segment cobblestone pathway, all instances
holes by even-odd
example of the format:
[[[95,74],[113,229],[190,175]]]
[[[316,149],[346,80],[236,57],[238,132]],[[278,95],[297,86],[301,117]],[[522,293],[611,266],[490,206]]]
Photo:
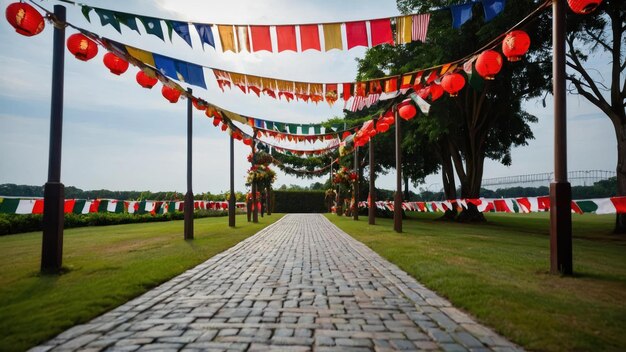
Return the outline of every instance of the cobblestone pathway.
[[[87,350],[92,351],[224,351],[362,351],[415,350],[478,351],[489,350],[506,351],[520,349],[481,325],[417,282],[407,274],[343,232],[322,216],[291,214],[230,249],[139,297],[83,325],[76,326],[32,350],[37,351]]]

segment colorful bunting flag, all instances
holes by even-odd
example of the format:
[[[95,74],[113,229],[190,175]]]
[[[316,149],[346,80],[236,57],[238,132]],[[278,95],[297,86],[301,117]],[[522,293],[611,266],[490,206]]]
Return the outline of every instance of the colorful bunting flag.
[[[192,43],[189,28],[188,23],[175,21],[171,21],[172,27],[175,32],[186,42],[187,42],[190,47],[192,47]]]
[[[384,44],[394,45],[393,35],[391,27],[391,22],[389,18],[379,19],[370,21],[371,37],[371,47],[379,45]]]
[[[396,18],[396,26],[397,30],[396,35],[396,42],[399,44],[406,44],[412,41],[412,29],[413,23],[412,18],[413,16],[410,15],[406,16],[401,16]]]
[[[120,23],[116,18],[115,14],[112,11],[98,8],[95,8],[95,12],[98,14],[102,26],[105,26],[109,24],[114,28],[120,33],[121,33]]]
[[[451,5],[450,7],[452,15],[452,27],[457,30],[462,25],[468,21],[471,20],[473,13],[472,11],[473,3],[465,3],[467,4]]]
[[[425,42],[426,40],[429,23],[430,18],[430,14],[421,14],[417,15],[413,15],[412,22],[412,41],[418,41]]]
[[[329,51],[335,49],[343,50],[343,46],[341,32],[341,23],[330,23],[323,25],[324,36],[325,46],[325,51]]]
[[[271,52],[273,51],[272,46],[270,34],[270,26],[250,26],[251,37],[252,39],[253,51],[256,52],[264,50]]]
[[[321,48],[319,36],[319,27],[316,23],[311,25],[303,25],[299,26],[300,34],[301,50],[305,51],[309,49],[321,51]]]
[[[207,44],[215,48],[215,43],[213,35],[211,28],[211,25],[205,24],[194,24],[194,25],[202,43],[204,49],[204,44]]]
[[[279,52],[290,50],[296,52],[297,50],[297,46],[295,26],[291,25],[286,25],[284,26],[276,26],[277,41],[278,51]],[[318,41],[319,46],[319,37],[317,37]],[[317,30],[317,27],[314,29]]]
[[[160,20],[156,18],[140,16],[138,16],[139,20],[141,21],[144,26],[146,33],[157,36],[158,37],[162,40],[164,40],[161,24]]]
[[[234,53],[238,52],[235,46],[234,30],[232,25],[217,25],[223,53],[224,52],[229,51],[235,52]]]
[[[505,0],[481,0],[484,12],[485,21],[488,22],[490,21],[503,11],[505,6]]]
[[[363,46],[368,47],[368,42],[366,25],[366,21],[359,21],[355,22],[345,22],[347,45],[348,49],[358,46]]]

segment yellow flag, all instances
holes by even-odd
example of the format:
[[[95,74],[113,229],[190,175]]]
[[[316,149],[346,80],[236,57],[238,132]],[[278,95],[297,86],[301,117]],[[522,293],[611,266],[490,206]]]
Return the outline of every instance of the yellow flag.
[[[144,63],[153,67],[156,67],[152,53],[143,50],[128,46],[126,46],[127,51],[131,56],[140,61]]]
[[[408,43],[412,41],[412,16],[402,16],[397,18],[397,30],[396,43],[400,44],[404,44]]]
[[[324,37],[325,45],[325,51],[329,51],[332,49],[336,49],[343,50],[343,46],[341,34],[341,23],[331,23],[329,24],[323,24]]]
[[[232,25],[218,25],[218,30],[223,52],[225,52],[229,50],[233,52],[237,52],[235,46],[234,37],[234,33]]]

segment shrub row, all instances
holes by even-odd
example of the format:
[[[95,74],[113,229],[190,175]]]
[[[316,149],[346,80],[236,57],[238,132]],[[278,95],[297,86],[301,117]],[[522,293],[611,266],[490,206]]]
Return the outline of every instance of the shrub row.
[[[283,213],[323,213],[327,211],[324,201],[325,197],[325,191],[279,191],[275,190],[272,191],[273,197],[272,205],[273,204],[272,212]]]
[[[174,213],[158,214],[154,215],[150,214],[104,213],[75,214],[71,213],[65,214],[64,228],[73,228],[91,226],[101,226],[136,223],[159,222],[184,219],[184,214],[181,212],[172,212]],[[0,236],[10,234],[38,231],[42,231],[42,225],[43,215],[39,214],[0,214]],[[194,218],[217,217],[228,215],[227,211],[207,210],[197,210],[194,214]]]

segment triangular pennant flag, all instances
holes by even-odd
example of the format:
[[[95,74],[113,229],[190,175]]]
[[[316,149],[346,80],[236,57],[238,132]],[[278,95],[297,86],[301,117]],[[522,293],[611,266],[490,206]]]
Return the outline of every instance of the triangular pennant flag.
[[[132,30],[137,31],[135,32],[140,33],[137,25],[136,18],[134,15],[123,13],[115,13],[116,18],[119,22],[119,23],[123,24]]]
[[[452,15],[452,27],[457,30],[462,25],[468,21],[471,20],[473,13],[472,11],[473,3],[465,3],[467,4],[451,5],[450,7]]]
[[[91,7],[84,5],[82,5],[81,10],[81,11],[83,15],[87,20],[90,24],[90,19],[89,14],[92,9]]]
[[[146,33],[157,36],[158,37],[162,40],[164,40],[161,24],[159,19],[150,17],[138,16],[139,20],[141,21],[144,26]]]
[[[109,24],[113,27],[120,33],[121,33],[121,31],[120,24],[115,15],[114,12],[107,10],[103,9],[95,8],[95,12],[97,13],[100,18],[101,25],[105,27],[108,23]]]
[[[173,21],[169,20],[163,20],[166,25],[168,32],[168,36],[170,40],[170,42],[172,41],[173,27]]]
[[[410,96],[411,98],[416,104],[424,115],[428,115],[430,107],[430,104],[423,99],[415,93],[411,93]]]
[[[215,43],[213,35],[211,28],[211,25],[207,24],[196,24],[198,23],[194,24],[194,25],[202,43],[202,45],[204,49],[204,44],[207,44],[211,46],[215,49]]]
[[[505,6],[505,0],[481,0],[483,7],[485,19],[486,23],[490,21],[503,11]]]
[[[192,47],[192,43],[188,23],[175,21],[171,21],[172,26],[174,31],[184,40],[188,43],[190,47]]]

